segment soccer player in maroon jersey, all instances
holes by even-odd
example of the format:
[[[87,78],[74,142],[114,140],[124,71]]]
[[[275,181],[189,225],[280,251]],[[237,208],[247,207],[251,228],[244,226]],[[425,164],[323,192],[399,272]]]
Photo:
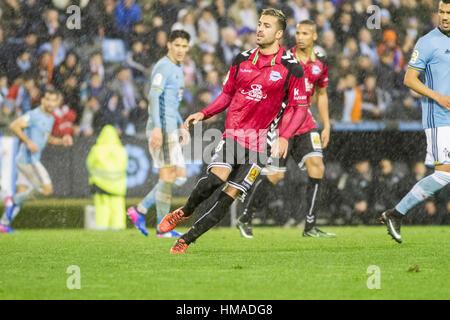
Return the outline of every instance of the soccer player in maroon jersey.
[[[296,110],[290,106],[304,99],[301,95],[306,94],[307,106],[310,107],[311,97],[316,93],[319,112],[324,124],[324,128],[320,135],[317,130],[316,125],[311,113],[308,113],[306,120],[295,132],[289,147],[289,153],[301,169],[307,169],[309,178],[306,193],[307,206],[306,221],[303,236],[316,237],[331,237],[336,235],[319,230],[315,225],[317,206],[317,196],[325,168],[323,161],[322,148],[327,146],[330,136],[330,124],[328,110],[328,101],[326,89],[328,82],[328,67],[323,57],[313,51],[314,42],[317,38],[316,25],[310,20],[303,20],[296,27],[296,46],[291,49],[294,56],[302,65],[304,72],[304,77],[299,81],[304,81],[305,93],[299,91],[289,103],[280,122],[276,119],[272,126],[274,130],[278,124],[280,137],[285,134],[287,126],[292,126],[291,122]],[[243,214],[237,221],[237,226],[242,236],[246,238],[253,238],[251,221],[252,217],[251,205],[255,198],[254,194],[275,185],[284,178],[286,170],[286,159],[281,158],[269,164],[261,177],[253,187],[245,202]]]
[[[290,52],[285,52],[279,44],[286,26],[286,16],[278,9],[264,9],[260,18],[257,30],[257,48],[243,52],[235,57],[224,84],[223,91],[215,101],[200,112],[190,115],[185,122],[186,127],[206,119],[227,109],[224,137],[217,147],[206,175],[199,179],[187,202],[184,206],[165,216],[159,226],[161,232],[167,232],[175,228],[177,224],[191,216],[198,205],[211,196],[216,189],[226,182],[227,184],[220,194],[217,201],[203,213],[190,230],[176,241],[170,253],[184,253],[189,245],[221,220],[236,197],[248,191],[257,178],[267,159],[266,136],[270,125],[280,112],[282,102],[294,99],[294,86],[303,75],[301,66]],[[294,132],[307,116],[307,107],[292,107],[298,111],[293,114],[295,128],[286,124],[288,136]],[[272,156],[283,157],[287,155],[288,140],[280,136],[272,147]]]

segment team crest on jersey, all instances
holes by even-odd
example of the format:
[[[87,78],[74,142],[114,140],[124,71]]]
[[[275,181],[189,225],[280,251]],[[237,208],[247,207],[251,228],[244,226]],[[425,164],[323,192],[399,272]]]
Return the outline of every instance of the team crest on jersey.
[[[419,51],[418,50],[414,50],[411,56],[410,63],[414,63],[416,62],[419,55]]]
[[[274,82],[279,80],[283,78],[282,77],[281,74],[277,71],[271,71],[270,76],[271,77],[269,77],[271,81],[275,81]]]
[[[320,73],[321,72],[321,68],[319,66],[315,65],[312,67],[312,74],[316,75]]]
[[[247,99],[259,102],[260,101],[267,98],[267,94],[264,94],[262,90],[262,85],[256,84],[252,84],[251,86],[251,90],[248,91],[242,90],[241,91],[242,94],[247,95],[246,99]]]
[[[153,81],[152,85],[161,85],[163,78],[162,74],[160,73],[158,73],[158,75],[157,73],[153,79]]]

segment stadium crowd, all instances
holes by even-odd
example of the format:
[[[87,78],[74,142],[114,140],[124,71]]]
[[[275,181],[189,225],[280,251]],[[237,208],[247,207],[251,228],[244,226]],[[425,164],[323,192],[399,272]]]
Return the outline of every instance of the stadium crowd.
[[[184,28],[191,36],[191,49],[184,62],[185,87],[181,111],[184,116],[203,109],[220,94],[222,81],[234,56],[241,51],[255,47],[255,32],[260,11],[267,6],[280,9],[288,16],[288,26],[282,44],[286,49],[295,45],[295,23],[305,19],[316,21],[319,36],[317,49],[326,53],[329,66],[329,83],[330,117],[332,121],[355,122],[374,120],[404,120],[419,121],[421,117],[420,98],[403,85],[403,77],[415,43],[419,37],[437,26],[436,0],[334,0],[330,1],[316,0],[186,0],[79,0],[3,0],[0,5],[0,115],[4,124],[38,105],[45,89],[55,87],[63,93],[64,103],[55,112],[54,135],[90,136],[99,132],[105,124],[112,124],[120,134],[144,137],[147,118],[149,80],[153,65],[165,54],[168,35],[171,30]],[[330,180],[330,187],[335,181],[336,212],[347,212],[347,217],[354,216],[352,212],[365,212],[367,208],[390,207],[397,201],[389,191],[393,180],[381,165],[381,173],[368,177],[366,165],[358,165],[344,180],[343,175]],[[364,180],[374,178],[386,183],[384,203],[372,203],[369,189],[356,187]],[[66,7],[72,3],[81,7],[80,29],[68,27],[72,13],[66,13]],[[358,204],[346,202],[345,191],[353,192],[356,188],[361,194]],[[450,203],[442,201],[433,206],[428,202],[424,204],[431,217],[437,206],[443,206],[450,215]],[[224,114],[207,120],[208,127],[223,128]],[[399,198],[413,183],[415,175],[411,173],[410,182],[402,184],[407,189],[395,193]],[[372,5],[378,6],[378,15],[367,9]],[[378,17],[380,25],[375,27]]]

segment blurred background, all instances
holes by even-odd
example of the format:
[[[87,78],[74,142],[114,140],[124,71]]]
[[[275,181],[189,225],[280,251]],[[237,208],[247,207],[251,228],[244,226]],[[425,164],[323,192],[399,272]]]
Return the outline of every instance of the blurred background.
[[[74,136],[74,146],[64,149],[48,146],[42,160],[53,181],[57,199],[89,198],[88,177],[85,162],[88,153],[101,129],[108,123],[115,127],[128,153],[128,197],[143,197],[157,180],[157,172],[152,169],[145,136],[147,117],[149,80],[153,65],[165,55],[168,35],[173,29],[185,29],[191,36],[191,49],[184,62],[185,88],[180,112],[183,118],[204,108],[220,94],[222,82],[234,56],[244,50],[256,47],[254,34],[260,11],[268,6],[280,9],[288,16],[288,25],[282,44],[287,50],[295,45],[295,29],[297,22],[308,18],[316,22],[319,36],[315,48],[327,55],[329,67],[329,105],[332,128],[331,143],[325,152],[326,176],[323,195],[326,199],[318,223],[337,224],[373,224],[378,213],[393,206],[416,182],[429,173],[423,164],[426,143],[422,129],[420,98],[401,83],[416,40],[437,26],[437,0],[357,0],[353,1],[291,0],[218,0],[214,1],[136,0],[0,0],[0,120],[2,160],[2,194],[11,194],[15,189],[14,155],[17,150],[17,140],[11,136],[7,125],[17,117],[39,105],[41,96],[46,88],[55,87],[63,93],[64,103],[54,112],[55,122],[53,134],[59,136],[70,134]],[[256,224],[273,225],[299,224],[303,219],[295,214],[301,204],[307,175],[290,162],[286,180],[268,197],[264,195],[258,203]],[[409,224],[450,224],[450,187],[448,186],[414,210],[407,218]],[[188,183],[175,195],[185,197],[203,169],[201,154],[187,160],[188,177],[193,183]],[[206,121],[202,129],[224,129],[224,113]],[[344,111],[362,105],[361,117],[346,118]],[[366,10],[372,5],[378,6],[376,18],[380,28],[373,28],[373,12]],[[72,5],[78,6],[76,10],[66,10]],[[317,116],[317,108],[313,106],[312,111]]]

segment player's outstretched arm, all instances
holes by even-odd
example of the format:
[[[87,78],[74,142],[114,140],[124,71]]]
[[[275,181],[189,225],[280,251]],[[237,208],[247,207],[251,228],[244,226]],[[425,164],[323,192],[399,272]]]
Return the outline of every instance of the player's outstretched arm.
[[[404,79],[404,85],[418,93],[422,95],[432,99],[440,105],[450,111],[450,96],[442,95],[434,91],[426,86],[419,80],[420,72],[416,70],[409,68],[406,73]]]
[[[28,122],[27,117],[30,117],[27,115],[25,115],[15,120],[10,124],[10,128],[15,135],[22,141],[31,152],[31,153],[35,153],[39,151],[38,147],[32,140],[27,137],[23,130],[24,128],[28,127]]]
[[[185,120],[184,125],[185,129],[189,129],[190,125],[194,125],[205,118],[205,116],[202,112],[198,112],[187,116],[189,117]]]

